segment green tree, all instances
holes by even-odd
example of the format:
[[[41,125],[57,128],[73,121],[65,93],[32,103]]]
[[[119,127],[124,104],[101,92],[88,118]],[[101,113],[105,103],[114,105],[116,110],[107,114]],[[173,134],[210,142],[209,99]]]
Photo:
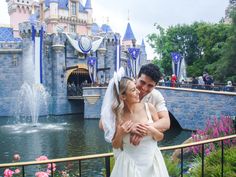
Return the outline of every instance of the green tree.
[[[160,25],[156,25],[158,32],[148,35],[148,41],[152,48],[154,48],[155,53],[160,57],[157,64],[163,69],[166,75],[172,75],[172,65],[171,52],[178,52],[184,57],[187,64],[187,70],[188,76],[197,76],[201,75],[205,69],[209,74],[213,75],[215,79],[222,82],[227,78],[231,78],[234,82],[235,74],[235,51],[236,53],[235,44],[235,20],[233,17],[233,21],[232,25],[223,23],[213,24],[201,22],[196,22],[190,25],[180,25],[172,26],[165,30]]]
[[[230,80],[234,82],[235,84],[236,80],[236,38],[236,9],[234,8],[231,13],[232,24],[230,30],[230,34],[228,38],[227,39],[222,51],[222,57],[216,62],[215,67],[215,74],[218,80],[223,81]]]

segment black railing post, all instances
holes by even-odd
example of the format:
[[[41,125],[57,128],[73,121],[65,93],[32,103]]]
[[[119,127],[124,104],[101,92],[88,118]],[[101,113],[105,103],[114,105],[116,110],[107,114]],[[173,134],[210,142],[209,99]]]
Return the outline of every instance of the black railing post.
[[[82,176],[81,171],[81,160],[79,160],[79,173],[80,177]]]
[[[22,176],[25,177],[25,173],[24,164],[22,167]]]
[[[181,177],[183,177],[183,148],[181,148]]]
[[[110,157],[105,157],[105,161],[106,171],[106,177],[110,177]]]
[[[204,150],[204,144],[202,144],[202,177],[204,177],[204,153],[205,155]]]
[[[222,139],[221,142],[221,169],[222,167],[221,172],[221,176],[223,177],[224,171],[224,143]]]
[[[51,176],[53,177],[54,176],[53,171],[53,163],[51,163]]]

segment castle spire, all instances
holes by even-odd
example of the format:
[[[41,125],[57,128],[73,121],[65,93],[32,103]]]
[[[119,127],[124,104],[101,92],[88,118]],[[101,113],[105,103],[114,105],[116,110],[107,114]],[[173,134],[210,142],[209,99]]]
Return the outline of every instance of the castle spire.
[[[87,0],[85,5],[85,9],[92,9],[91,0]]]
[[[123,40],[124,41],[132,41],[136,40],[131,27],[130,23],[128,22],[125,34]]]
[[[142,39],[142,42],[140,48],[142,52],[142,53],[146,55],[146,45],[145,47],[144,39]]]

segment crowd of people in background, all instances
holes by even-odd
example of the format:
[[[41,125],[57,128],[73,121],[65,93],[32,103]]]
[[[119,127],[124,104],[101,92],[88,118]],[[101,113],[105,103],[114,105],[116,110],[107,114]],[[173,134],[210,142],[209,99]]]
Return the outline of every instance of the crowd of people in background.
[[[223,91],[227,91],[232,92],[236,91],[234,85],[233,87],[232,81],[227,81],[227,84],[215,84],[214,81],[213,76],[209,75],[207,72],[203,72],[203,75],[198,77],[194,76],[191,79],[187,80],[182,79],[180,82],[174,73],[172,76],[162,77],[159,83],[160,86],[173,87],[180,87],[185,88],[200,89],[208,90]]]
[[[222,91],[235,92],[236,90],[234,86],[233,85],[232,81],[227,81],[227,83],[225,84],[215,84],[214,81],[213,77],[206,72],[203,72],[203,75],[198,77],[194,76],[190,79],[186,80],[182,79],[180,82],[175,74],[173,74],[170,76],[165,77],[161,77],[160,81],[159,82],[159,86],[174,87],[190,88],[194,89],[213,90],[218,91]],[[80,84],[80,85],[73,82],[68,82],[67,87],[67,95],[70,96],[82,96],[82,89],[83,87],[98,86],[96,87],[103,86],[107,86],[107,82],[103,84],[95,84],[89,83],[86,79],[84,82]]]

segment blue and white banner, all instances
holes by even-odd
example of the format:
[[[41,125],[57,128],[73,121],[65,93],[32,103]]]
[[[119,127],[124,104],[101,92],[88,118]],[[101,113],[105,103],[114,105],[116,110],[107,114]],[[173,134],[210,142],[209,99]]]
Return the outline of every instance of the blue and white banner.
[[[87,60],[88,69],[90,78],[93,84],[96,80],[96,73],[95,69],[97,60],[96,57],[89,56]]]
[[[128,51],[134,61],[135,60],[138,58],[140,51],[140,49],[138,48],[128,48]]]
[[[177,77],[178,78],[179,77],[180,65],[182,59],[182,55],[178,52],[171,52],[172,62],[172,69],[173,75],[174,73]]]

